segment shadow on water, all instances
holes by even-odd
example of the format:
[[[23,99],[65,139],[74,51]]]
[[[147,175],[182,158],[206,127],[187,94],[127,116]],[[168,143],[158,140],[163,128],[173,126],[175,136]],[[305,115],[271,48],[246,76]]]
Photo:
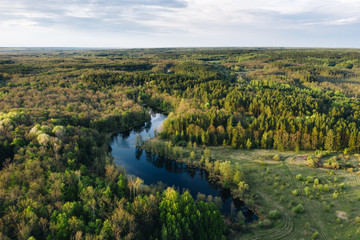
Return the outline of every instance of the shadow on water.
[[[159,113],[151,112],[151,121],[141,127],[137,127],[127,132],[114,135],[111,140],[111,146],[110,148],[116,164],[125,167],[127,173],[137,176],[144,180],[144,183],[148,185],[152,184],[156,184],[160,181],[168,186],[172,186],[180,190],[189,190],[190,194],[195,198],[200,193],[214,197],[219,196],[222,200],[222,207],[221,211],[223,215],[230,216],[235,216],[240,209],[245,217],[245,222],[248,223],[258,220],[257,215],[252,211],[239,199],[233,199],[229,190],[223,188],[210,180],[208,172],[197,167],[190,167],[183,163],[179,163],[173,160],[136,148],[136,135],[141,135],[144,140],[154,136],[154,130],[159,128],[167,116]]]

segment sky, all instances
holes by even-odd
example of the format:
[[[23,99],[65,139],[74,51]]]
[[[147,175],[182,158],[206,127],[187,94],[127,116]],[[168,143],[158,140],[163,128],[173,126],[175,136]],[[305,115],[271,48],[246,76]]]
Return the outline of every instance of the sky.
[[[0,0],[0,47],[70,47],[131,48],[186,47],[323,47],[360,48],[360,0],[208,0]]]

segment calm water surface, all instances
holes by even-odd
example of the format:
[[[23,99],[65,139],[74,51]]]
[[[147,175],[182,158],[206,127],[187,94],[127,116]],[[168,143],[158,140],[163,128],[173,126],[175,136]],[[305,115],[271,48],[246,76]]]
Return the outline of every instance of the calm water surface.
[[[235,214],[241,210],[247,223],[255,221],[258,217],[239,200],[232,198],[230,192],[209,181],[207,172],[199,168],[188,167],[186,164],[177,162],[173,160],[142,150],[136,149],[136,135],[141,135],[144,140],[154,136],[154,129],[158,129],[167,116],[159,113],[151,112],[151,121],[146,123],[144,126],[135,128],[131,131],[114,135],[111,141],[112,156],[113,156],[117,165],[122,166],[126,169],[127,173],[137,176],[144,180],[144,183],[148,185],[157,183],[160,181],[165,184],[177,188],[181,191],[187,189],[195,199],[199,192],[208,195],[217,196],[221,197],[223,204],[221,211],[223,215],[228,215]]]

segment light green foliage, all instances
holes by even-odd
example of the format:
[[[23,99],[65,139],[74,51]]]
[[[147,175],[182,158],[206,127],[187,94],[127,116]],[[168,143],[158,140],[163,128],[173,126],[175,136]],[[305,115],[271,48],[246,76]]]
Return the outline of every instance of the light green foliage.
[[[358,226],[360,223],[360,217],[356,216],[355,218],[355,222]]]
[[[3,118],[5,119],[0,120],[0,133],[4,133],[2,134],[12,131],[14,128],[14,121],[12,119],[8,118]]]
[[[296,189],[291,192],[294,196],[298,196],[299,194],[298,190]]]
[[[191,152],[190,153],[190,161],[194,161],[196,158],[195,152],[193,151]]]
[[[206,148],[204,151],[204,157],[205,159],[208,158],[210,159],[211,157],[211,152],[209,148]]]
[[[333,157],[328,160],[327,161],[327,162],[323,164],[324,168],[326,168],[339,169],[340,167],[340,163],[338,161],[336,156]]]
[[[220,163],[218,160],[214,162],[214,167],[213,167],[215,174],[220,174]]]
[[[329,192],[330,188],[328,184],[325,184],[323,188],[324,193],[325,192]]]
[[[220,166],[219,168],[220,172],[223,177],[224,181],[229,182],[231,182],[233,178],[234,175],[233,168],[231,165],[232,164],[228,161],[226,161],[221,163],[220,162]]]
[[[272,158],[276,161],[280,161],[281,159],[279,155],[276,155]]]
[[[306,183],[313,183],[314,179],[315,178],[311,176],[307,176],[306,179]]]
[[[57,138],[61,139],[65,137],[66,133],[66,128],[62,126],[55,126],[52,131],[55,135]]]
[[[244,182],[245,181],[240,181],[238,184],[238,189],[240,192],[241,193],[242,193],[249,189],[249,185]]]
[[[49,135],[45,133],[42,133],[37,136],[37,141],[38,141],[40,145],[45,146],[47,146],[50,140],[50,136]]]
[[[319,179],[317,178],[314,179],[314,184],[315,186],[319,185]]]
[[[246,146],[246,147],[248,150],[251,149],[252,145],[252,143],[250,139],[247,139]]]
[[[204,203],[203,201],[195,202],[189,193],[186,192],[180,196],[173,188],[168,188],[164,193],[159,207],[160,213],[160,223],[162,224],[161,231],[161,239],[215,239],[221,239],[225,229],[225,225],[220,216],[220,213],[213,202],[209,203]],[[204,221],[208,222],[206,225],[198,224]]]
[[[301,174],[297,174],[299,175],[296,175],[296,179],[300,181],[303,181],[303,176]]]
[[[68,218],[66,214],[64,213],[59,213],[55,210],[51,217],[50,226],[51,231],[54,238],[55,239],[66,239],[69,237],[70,231],[70,227],[68,222]]]
[[[41,127],[40,124],[36,124],[33,128],[32,127],[29,133],[29,135],[33,137],[38,135],[37,132],[40,131]]]
[[[312,239],[318,239],[318,234],[319,236],[318,232],[314,232],[312,235]]]
[[[234,175],[233,181],[234,183],[238,183],[243,180],[244,180],[244,175],[241,170],[242,169],[238,169],[238,171],[237,169]]]

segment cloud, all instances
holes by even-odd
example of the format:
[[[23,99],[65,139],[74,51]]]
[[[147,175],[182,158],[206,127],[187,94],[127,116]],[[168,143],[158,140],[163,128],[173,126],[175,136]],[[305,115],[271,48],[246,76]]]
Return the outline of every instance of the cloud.
[[[139,0],[129,1],[125,0],[121,1],[110,0],[110,1],[95,0],[87,1],[82,0],[78,1],[74,0],[57,1],[59,0],[47,1],[42,0],[38,1],[22,0],[9,1],[5,0],[0,6],[0,17],[13,18],[18,20],[19,25],[26,26],[21,24],[22,21],[30,21],[39,26],[47,25],[51,24],[55,26],[57,25],[64,26],[71,28],[82,28],[86,26],[91,29],[97,28],[100,29],[102,28],[109,29],[127,25],[129,29],[136,26],[138,21],[156,17],[157,12],[164,10],[182,8],[186,7],[186,2],[178,0]],[[4,25],[8,24],[7,20],[0,22]],[[155,12],[153,8],[158,8]]]
[[[346,18],[334,20],[327,21],[313,22],[307,23],[304,25],[329,25],[327,26],[334,25],[344,25],[358,23],[359,21],[360,20],[356,17],[352,17],[350,18]]]
[[[264,44],[273,45],[279,43],[285,43],[283,39],[287,39],[286,44],[298,43],[300,38],[308,42],[315,41],[314,32],[322,32],[324,36],[339,35],[340,33],[345,37],[350,30],[347,26],[357,27],[359,23],[360,7],[360,1],[352,0],[254,0],[249,1],[241,0],[37,0],[0,0],[0,32],[20,36],[24,33],[30,33],[35,30],[46,36],[45,33],[52,32],[54,37],[66,39],[62,35],[71,33],[74,38],[82,39],[86,36],[92,36],[91,40],[95,44],[108,41],[109,37],[125,43],[143,43],[137,38],[141,37],[145,46],[152,46],[156,44],[193,45],[210,44],[221,45]],[[5,39],[0,39],[0,45],[6,44]],[[360,36],[352,34],[352,39]],[[11,37],[7,36],[8,42],[11,42]],[[54,41],[49,35],[50,41]],[[317,36],[320,40],[323,36]]]

